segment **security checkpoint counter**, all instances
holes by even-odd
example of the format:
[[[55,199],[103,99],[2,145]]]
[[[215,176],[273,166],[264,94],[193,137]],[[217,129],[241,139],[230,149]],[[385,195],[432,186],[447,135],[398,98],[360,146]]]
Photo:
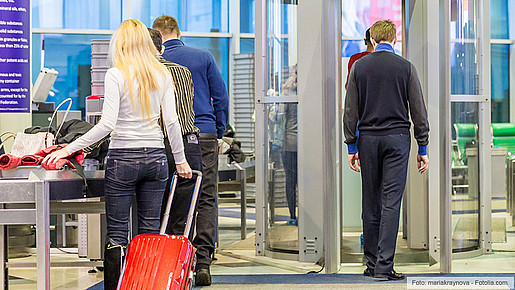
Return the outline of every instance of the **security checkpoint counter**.
[[[0,271],[0,289],[8,287],[8,269],[18,267],[37,267],[37,289],[50,289],[50,215],[57,214],[105,214],[105,206],[103,201],[104,191],[104,170],[84,171],[88,189],[86,193],[84,180],[75,169],[48,171],[39,166],[21,166],[13,170],[0,171],[0,260],[3,266],[3,271]],[[253,180],[255,173],[255,161],[251,160],[240,164],[235,163],[229,164],[222,162],[219,167],[219,191],[240,191],[241,215],[241,235],[244,240],[246,229],[246,204],[248,200],[246,193],[246,183]],[[36,263],[16,262],[8,261],[8,225],[28,225],[36,225]],[[19,204],[16,209],[6,208],[6,204]],[[52,263],[52,266],[72,266],[61,263],[56,264]]]
[[[37,258],[36,262],[37,272],[37,289],[50,289],[50,215],[66,213],[81,214],[100,214],[105,213],[104,203],[97,198],[103,196],[104,188],[104,171],[84,171],[88,188],[86,193],[84,179],[74,170],[47,171],[40,166],[23,166],[12,170],[0,171],[0,258],[4,271],[0,271],[0,288],[6,288],[8,284],[8,268],[17,267],[32,267],[34,263],[17,263],[8,261],[8,238],[6,226],[13,225],[36,224],[36,248]],[[16,204],[28,205],[22,208],[6,209],[6,204]]]
[[[251,198],[247,197],[247,182],[255,182],[255,160],[251,159],[242,163],[235,163],[237,162],[227,163],[227,155],[219,155],[218,178],[219,176],[218,189],[218,193],[229,191],[240,191],[240,198],[219,198],[217,203],[240,203],[241,210],[240,213],[240,226],[241,238],[243,241],[246,237],[247,226],[246,215],[247,202],[255,203],[255,197]],[[218,229],[237,229],[239,228],[227,227],[220,227],[219,225]]]

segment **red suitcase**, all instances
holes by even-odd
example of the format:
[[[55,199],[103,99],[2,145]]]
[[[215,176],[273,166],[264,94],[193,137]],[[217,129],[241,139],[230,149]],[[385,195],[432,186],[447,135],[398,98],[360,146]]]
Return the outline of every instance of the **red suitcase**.
[[[193,273],[195,265],[195,251],[188,237],[192,222],[200,188],[202,177],[202,172],[193,170],[193,173],[197,175],[196,182],[188,215],[184,236],[166,235],[165,230],[168,222],[171,205],[176,187],[178,174],[174,173],[172,182],[170,194],[159,235],[144,234],[136,236],[130,243],[124,267],[122,271],[118,285],[118,289],[133,290],[151,289],[155,290],[168,289],[172,290],[181,289],[191,289],[193,281]]]

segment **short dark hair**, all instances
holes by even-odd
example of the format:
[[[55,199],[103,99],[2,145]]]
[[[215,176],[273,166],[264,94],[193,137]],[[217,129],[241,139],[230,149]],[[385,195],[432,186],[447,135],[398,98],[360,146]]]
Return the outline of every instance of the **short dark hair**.
[[[370,34],[370,28],[366,30],[365,39],[366,42],[371,43]]]
[[[158,52],[161,52],[162,48],[162,37],[161,33],[157,30],[149,28],[148,29],[149,33],[154,44]]]
[[[159,17],[153,22],[152,28],[161,31],[161,32],[165,32],[165,34],[170,33],[170,34],[174,32],[178,33],[180,32],[179,25],[177,21],[174,17],[166,15],[163,15]]]

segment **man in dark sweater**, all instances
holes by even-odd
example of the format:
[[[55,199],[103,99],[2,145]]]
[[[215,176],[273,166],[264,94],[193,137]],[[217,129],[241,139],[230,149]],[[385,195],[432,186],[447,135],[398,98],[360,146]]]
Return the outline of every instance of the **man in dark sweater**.
[[[218,172],[218,139],[222,138],[225,131],[228,119],[228,96],[225,84],[213,56],[209,51],[187,46],[180,40],[181,34],[177,20],[170,16],[162,15],[153,22],[153,28],[159,31],[163,37],[164,52],[162,56],[165,60],[185,66],[191,71],[194,87],[194,100],[193,105],[195,116],[195,126],[200,129],[199,140],[202,153],[202,164],[203,174],[202,187],[197,207],[196,234],[193,243],[197,250],[197,264],[195,272],[195,286],[207,286],[211,284],[210,266],[215,247],[214,241],[217,227],[217,200],[218,192],[217,188]]]
[[[364,275],[382,279],[396,280],[405,279],[404,275],[392,269],[398,231],[401,201],[406,182],[410,145],[410,114],[414,127],[414,136],[419,146],[417,158],[419,173],[424,173],[428,168],[427,148],[429,132],[429,125],[421,87],[415,67],[408,61],[395,54],[393,47],[397,41],[395,25],[389,21],[382,20],[375,23],[370,29],[372,43],[375,47],[375,51],[357,61],[351,69],[345,102],[344,123],[345,142],[348,146],[348,159],[351,169],[362,174],[362,209],[364,254],[367,260],[367,266]],[[356,133],[359,128],[359,141]]]

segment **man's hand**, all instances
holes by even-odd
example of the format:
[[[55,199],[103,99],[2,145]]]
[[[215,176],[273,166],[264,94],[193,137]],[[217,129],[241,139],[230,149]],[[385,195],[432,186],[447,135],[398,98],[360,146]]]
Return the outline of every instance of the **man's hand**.
[[[417,155],[417,161],[419,173],[422,174],[427,171],[429,164],[429,160],[427,156],[428,155]]]
[[[359,157],[359,153],[354,153],[356,154],[348,154],[348,161],[351,169],[357,172],[360,172],[360,168],[358,167],[361,167]],[[357,161],[357,167],[355,163],[355,162]]]

